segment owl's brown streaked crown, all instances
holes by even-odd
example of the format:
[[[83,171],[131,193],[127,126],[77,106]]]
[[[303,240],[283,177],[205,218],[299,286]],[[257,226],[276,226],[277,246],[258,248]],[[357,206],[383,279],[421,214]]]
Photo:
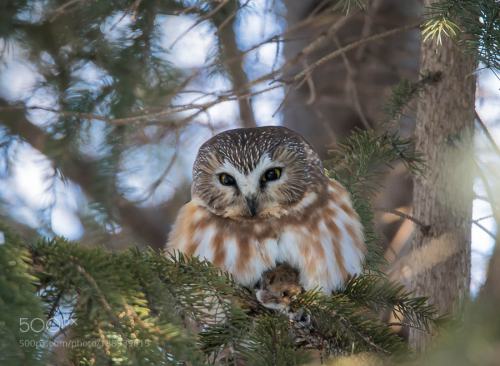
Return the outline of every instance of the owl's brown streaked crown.
[[[308,163],[308,167],[317,168],[322,172],[322,163],[317,154],[309,143],[299,134],[285,127],[275,126],[264,126],[266,127],[245,128],[241,128],[224,131],[214,136],[203,144],[200,148],[194,167],[195,173],[198,165],[203,163],[206,157],[214,154],[221,164],[225,159],[239,169],[242,173],[247,174],[256,167],[263,154],[269,154],[272,159],[279,150],[286,149],[295,156],[296,160],[303,160]]]

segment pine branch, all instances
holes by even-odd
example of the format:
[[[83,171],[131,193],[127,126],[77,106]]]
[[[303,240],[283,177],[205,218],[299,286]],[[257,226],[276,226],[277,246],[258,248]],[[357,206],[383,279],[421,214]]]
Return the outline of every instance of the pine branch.
[[[244,362],[249,365],[300,365],[307,360],[307,350],[316,349],[326,355],[338,355],[367,351],[389,356],[405,350],[403,343],[386,325],[377,320],[376,311],[393,308],[413,326],[424,326],[432,321],[433,311],[420,298],[414,299],[400,287],[375,276],[362,276],[351,281],[344,290],[329,296],[313,291],[302,294],[292,304],[292,309],[303,311],[311,320],[309,326],[265,308],[257,302],[252,292],[236,284],[230,275],[197,258],[187,258],[179,253],[167,256],[148,250],[131,250],[119,253],[112,253],[99,248],[86,248],[57,238],[49,241],[43,240],[29,247],[33,263],[30,269],[38,278],[38,293],[46,308],[70,309],[76,323],[65,327],[64,333],[58,333],[57,339],[61,338],[79,345],[66,350],[71,360],[95,359],[98,366],[121,358],[131,365],[160,365],[186,361],[196,365],[204,362],[223,363]],[[25,292],[34,296],[34,289],[26,288]],[[99,347],[88,347],[94,342],[99,342]],[[5,293],[0,281],[0,294]],[[50,348],[43,348],[43,352],[50,353]],[[50,291],[54,296],[43,296]]]
[[[117,255],[98,249],[88,249],[59,239],[49,241],[42,241],[30,248],[36,264],[40,269],[39,275],[42,289],[53,288],[63,291],[65,298],[71,299],[63,305],[74,309],[76,325],[71,326],[71,339],[80,340],[76,349],[71,349],[72,356],[79,360],[97,355],[105,360],[127,357],[130,361],[138,360],[130,364],[144,364],[159,365],[172,363],[166,361],[165,355],[170,355],[172,360],[190,360],[197,364],[200,354],[195,347],[188,345],[194,343],[187,332],[177,325],[163,317],[153,315],[144,293],[129,269],[131,265],[137,268],[145,268],[144,256],[138,257],[129,252]],[[99,339],[104,348],[95,350],[88,346]],[[168,314],[172,319],[176,314]],[[170,309],[161,309],[164,313]]]
[[[341,292],[330,296],[325,296],[318,292],[309,291],[299,297],[295,306],[304,308],[310,316],[313,327],[312,333],[322,338],[327,354],[344,355],[354,352],[360,352],[367,351],[379,353],[383,355],[396,354],[405,350],[405,345],[397,335],[391,332],[387,325],[380,322],[372,315],[368,313],[366,308],[360,305]]]
[[[426,86],[432,85],[439,82],[442,76],[442,72],[429,72],[429,73],[422,75],[418,81],[414,82],[404,79],[392,89],[391,95],[384,108],[390,122],[400,118],[404,110],[412,100],[420,94],[424,90]]]
[[[0,364],[11,365],[21,364],[29,366],[42,365],[47,350],[35,346],[44,341],[43,334],[37,331],[44,325],[37,321],[33,322],[34,319],[43,319],[42,304],[35,292],[35,284],[38,279],[31,274],[32,263],[28,250],[21,245],[21,240],[0,222],[0,335]]]
[[[368,307],[376,313],[378,313],[382,310],[390,310],[398,320],[402,321],[406,319],[407,323],[414,327],[429,331],[433,325],[436,325],[436,321],[438,317],[436,310],[427,303],[427,299],[422,297],[415,297],[405,289],[402,285],[391,282],[383,276],[370,274],[365,274],[352,279],[347,283],[343,293],[357,303]]]
[[[419,153],[414,151],[411,139],[402,139],[396,133],[386,132],[380,134],[375,131],[366,131],[356,130],[346,140],[338,145],[335,149],[331,151],[331,157],[326,163],[327,167],[331,167],[331,174],[348,188],[353,195],[363,191],[365,197],[369,197],[378,186],[377,179],[381,173],[381,166],[390,167],[392,163],[399,161],[403,162],[411,172],[417,173],[421,173],[424,168],[422,157]]]
[[[379,179],[387,167],[391,167],[392,163],[399,161],[403,162],[409,170],[417,174],[421,174],[424,168],[423,161],[419,153],[414,151],[411,139],[401,139],[396,133],[386,132],[380,134],[374,130],[356,130],[343,142],[338,145],[331,153],[330,159],[325,163],[328,175],[342,183],[350,192],[354,207],[360,218],[364,228],[365,240],[368,247],[368,252],[366,260],[366,269],[378,271],[385,262],[379,241],[373,227],[373,209],[370,202],[372,195],[380,188]]]
[[[240,351],[245,357],[246,365],[265,366],[283,366],[300,365],[306,363],[309,358],[307,352],[301,350],[296,347],[296,340],[290,328],[290,321],[283,315],[263,316],[256,319],[256,323],[248,338],[244,351]]]

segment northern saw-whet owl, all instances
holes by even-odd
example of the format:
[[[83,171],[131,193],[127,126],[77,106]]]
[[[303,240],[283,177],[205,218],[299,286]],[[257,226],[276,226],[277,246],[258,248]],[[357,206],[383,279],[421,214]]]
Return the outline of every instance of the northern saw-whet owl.
[[[318,288],[327,293],[340,288],[348,277],[361,273],[366,250],[359,218],[353,209],[349,194],[341,184],[325,175],[321,160],[310,144],[300,135],[285,127],[258,127],[229,130],[216,135],[204,143],[199,150],[193,169],[192,198],[180,211],[168,238],[167,251],[177,250],[188,256],[198,256],[231,273],[236,281],[245,286],[254,286],[263,273],[281,263],[287,263],[298,271],[300,285],[306,290]]]

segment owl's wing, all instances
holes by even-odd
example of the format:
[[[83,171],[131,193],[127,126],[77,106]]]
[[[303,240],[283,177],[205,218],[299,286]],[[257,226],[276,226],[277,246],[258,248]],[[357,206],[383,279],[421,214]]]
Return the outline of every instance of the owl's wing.
[[[234,279],[239,283],[246,286],[253,286],[260,278],[263,272],[275,266],[275,260],[278,249],[276,236],[262,238],[256,232],[252,232],[249,228],[242,229],[240,224],[219,218],[215,218],[202,207],[191,201],[181,209],[170,233],[166,248],[168,252],[179,251],[188,256],[197,256],[210,262],[233,275]]]
[[[194,232],[201,223],[203,217],[203,213],[199,207],[191,202],[189,202],[180,209],[174,224],[169,234],[166,246],[167,252],[179,251],[189,256],[193,255],[193,254],[197,248],[197,244],[194,240]]]
[[[279,241],[279,262],[286,262],[299,269],[300,273],[300,282],[306,290],[320,288],[327,293],[342,287],[349,276],[357,275],[362,272],[366,248],[364,244],[362,226],[358,216],[353,209],[349,195],[345,189],[337,182],[332,180],[329,184],[326,204],[301,221],[300,225],[289,225],[285,227]]]

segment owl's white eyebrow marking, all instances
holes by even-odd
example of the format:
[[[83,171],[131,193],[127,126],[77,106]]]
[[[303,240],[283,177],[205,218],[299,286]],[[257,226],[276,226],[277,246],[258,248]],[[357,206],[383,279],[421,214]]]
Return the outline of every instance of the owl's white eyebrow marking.
[[[217,169],[216,174],[225,173],[232,175],[236,181],[239,189],[244,196],[253,195],[257,194],[260,188],[260,179],[263,173],[268,169],[279,165],[270,158],[268,154],[263,154],[252,171],[246,174],[243,173],[234,166],[231,161],[225,160],[219,169]]]

